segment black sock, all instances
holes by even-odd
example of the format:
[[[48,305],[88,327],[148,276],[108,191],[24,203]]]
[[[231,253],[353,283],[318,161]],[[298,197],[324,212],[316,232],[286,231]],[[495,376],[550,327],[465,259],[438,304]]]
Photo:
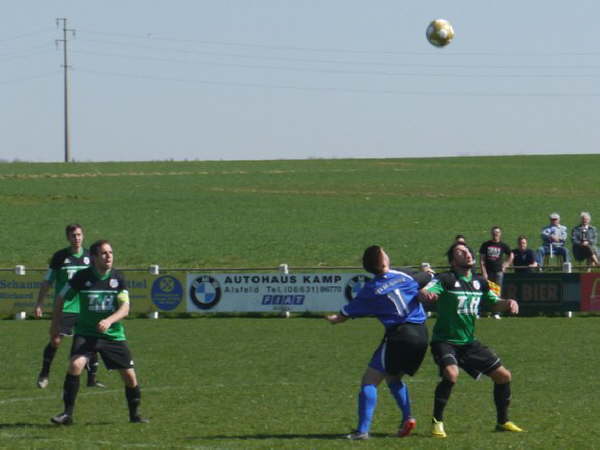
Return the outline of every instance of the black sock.
[[[98,361],[98,357],[97,353],[94,353],[89,359],[86,367],[88,372],[87,384],[95,384],[96,380],[96,375],[98,368],[99,363]]]
[[[48,343],[43,352],[43,363],[40,375],[44,376],[48,376],[50,371],[50,367],[57,351],[57,348]]]
[[[434,408],[433,417],[438,421],[443,421],[443,413],[450,396],[454,383],[444,378],[440,382],[437,386],[435,391],[434,402]]]
[[[141,402],[141,391],[139,385],[132,388],[125,386],[125,393],[128,405],[130,420],[138,416],[138,408]]]
[[[505,424],[508,420],[508,408],[510,403],[511,397],[511,391],[510,382],[505,384],[494,384],[494,401],[496,406],[497,412],[497,420],[499,424]]]
[[[79,389],[79,376],[71,375],[67,373],[64,383],[63,392],[63,399],[65,407],[65,413],[72,415],[74,409],[76,397]]]

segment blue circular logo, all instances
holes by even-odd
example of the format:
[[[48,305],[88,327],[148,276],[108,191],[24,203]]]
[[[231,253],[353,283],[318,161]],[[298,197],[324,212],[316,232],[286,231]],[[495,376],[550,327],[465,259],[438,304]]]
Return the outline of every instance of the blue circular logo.
[[[181,302],[183,297],[183,288],[179,280],[171,276],[168,275],[157,278],[152,284],[151,295],[152,302],[160,309],[166,311],[174,310]]]

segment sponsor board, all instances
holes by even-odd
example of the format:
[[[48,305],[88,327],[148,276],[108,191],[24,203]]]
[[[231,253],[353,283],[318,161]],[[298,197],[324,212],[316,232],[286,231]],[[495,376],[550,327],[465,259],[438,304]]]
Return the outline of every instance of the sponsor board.
[[[596,273],[587,273],[580,276],[580,286],[581,308],[582,311],[600,311],[600,274]]]
[[[283,274],[279,273],[247,274],[232,273],[228,274],[215,274],[187,273],[187,312],[263,312],[283,310],[300,311],[337,311],[348,301],[352,299],[368,279],[364,274],[346,273]]]
[[[184,312],[186,308],[184,297],[185,273],[162,274],[158,277],[144,272],[125,271],[124,275],[131,303],[131,313],[144,313],[149,311]],[[19,311],[24,311],[31,315],[36,304],[40,287],[44,278],[45,270],[27,270],[26,275],[18,275],[11,271],[0,272],[0,314],[12,314]],[[51,289],[44,303],[44,313],[51,314],[55,289]]]
[[[11,271],[0,272],[0,313],[5,314],[20,311],[32,312],[37,301],[38,292],[42,282],[45,271],[29,271],[24,275],[18,275]],[[47,305],[47,309],[51,307]]]

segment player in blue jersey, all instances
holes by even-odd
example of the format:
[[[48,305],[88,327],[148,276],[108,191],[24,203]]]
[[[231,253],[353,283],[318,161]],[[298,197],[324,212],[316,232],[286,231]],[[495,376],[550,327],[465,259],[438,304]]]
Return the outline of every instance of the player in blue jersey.
[[[431,273],[393,270],[390,267],[390,260],[384,249],[379,246],[371,246],[363,253],[363,268],[374,275],[373,279],[368,281],[354,299],[342,308],[339,313],[326,316],[327,320],[333,324],[341,323],[351,318],[374,316],[385,326],[385,333],[382,341],[375,351],[362,378],[358,402],[358,426],[356,431],[348,435],[348,439],[359,440],[369,439],[369,431],[377,402],[377,387],[385,379],[392,394],[402,412],[403,418],[398,434],[399,438],[408,436],[417,424],[411,413],[411,407],[407,385],[401,381],[404,374],[412,376],[417,372],[424,358],[428,344],[428,332],[424,323],[427,317],[422,305],[417,299],[419,289],[427,284],[432,278]]]

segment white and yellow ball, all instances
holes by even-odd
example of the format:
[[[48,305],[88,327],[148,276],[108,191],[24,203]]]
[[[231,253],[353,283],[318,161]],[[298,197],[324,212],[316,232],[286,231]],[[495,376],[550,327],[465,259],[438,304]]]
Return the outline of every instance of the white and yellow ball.
[[[433,45],[437,47],[443,47],[447,45],[451,42],[455,35],[454,30],[452,26],[447,20],[443,19],[437,19],[432,21],[429,25],[426,30],[426,36],[429,42]]]

